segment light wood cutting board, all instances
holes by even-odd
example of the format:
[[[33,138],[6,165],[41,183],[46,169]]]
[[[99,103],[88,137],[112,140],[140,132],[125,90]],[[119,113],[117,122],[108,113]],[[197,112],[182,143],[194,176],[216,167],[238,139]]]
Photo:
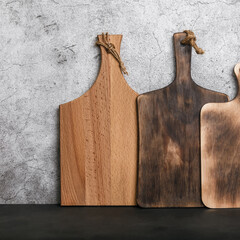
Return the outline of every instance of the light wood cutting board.
[[[201,183],[200,176],[200,110],[205,103],[212,102],[223,102],[228,100],[226,95],[205,89],[195,84],[191,77],[191,53],[192,47],[186,45],[182,45],[181,41],[186,37],[186,33],[176,33],[174,36],[174,42],[176,62],[176,74],[175,81],[168,86],[162,89],[140,95],[137,100],[138,104],[139,134],[139,161],[138,190],[137,203],[143,207],[202,207],[200,185]]]
[[[240,94],[239,91],[234,100],[227,103],[209,103],[204,106],[201,111],[201,157],[202,179],[202,200],[205,205],[210,208],[240,208]],[[240,63],[235,66],[234,71],[238,81],[238,89],[240,85]]]
[[[73,101],[60,105],[60,152],[61,174],[61,205],[136,205],[137,154],[137,123],[136,98],[138,94],[129,87],[120,71],[119,64],[116,59],[101,46],[101,67],[96,81],[89,91]],[[115,45],[116,49],[119,54],[122,35],[109,35],[109,41]],[[97,38],[102,42],[102,34]]]

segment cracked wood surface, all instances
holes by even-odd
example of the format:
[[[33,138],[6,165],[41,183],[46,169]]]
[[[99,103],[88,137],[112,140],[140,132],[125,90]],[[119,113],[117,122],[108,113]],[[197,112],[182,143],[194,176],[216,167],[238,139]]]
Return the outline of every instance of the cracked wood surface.
[[[186,33],[177,33],[173,35],[176,61],[176,74],[175,81],[165,88],[140,95],[137,99],[138,107],[139,131],[139,162],[138,185],[138,192],[137,201],[140,206],[145,207],[202,207],[200,192],[200,142],[199,121],[200,109],[205,103],[212,102],[223,102],[228,100],[226,95],[205,89],[195,84],[191,77],[191,54],[192,48],[179,43],[186,37]]]
[[[201,111],[201,157],[202,179],[202,200],[205,205],[210,208],[240,208],[240,130],[240,94],[239,92],[235,99],[227,103],[209,103],[204,106]],[[234,71],[238,81],[238,86],[240,86],[240,63],[235,66]]]
[[[60,106],[60,133],[61,167],[61,205],[135,205],[136,201],[136,183],[137,161],[137,118],[136,101],[137,93],[132,90],[126,82],[120,70],[119,65],[115,58],[110,54],[101,46],[102,61],[99,74],[96,81],[90,90],[80,97],[72,101]],[[120,52],[121,35],[109,35],[110,42],[114,44],[118,52]],[[102,36],[98,36],[99,40],[102,40]]]

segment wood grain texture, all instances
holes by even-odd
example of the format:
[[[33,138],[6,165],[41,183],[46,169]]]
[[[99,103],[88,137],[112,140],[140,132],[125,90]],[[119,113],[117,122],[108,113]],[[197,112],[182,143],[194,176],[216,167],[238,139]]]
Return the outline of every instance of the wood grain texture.
[[[204,105],[201,111],[201,157],[202,179],[202,200],[205,205],[210,208],[240,208],[240,94],[239,92],[235,99],[227,103],[211,103]],[[238,80],[238,89],[240,85],[240,64],[237,64],[234,69]]]
[[[176,33],[174,36],[174,42],[176,62],[176,74],[175,81],[168,86],[162,89],[140,95],[137,99],[138,107],[139,135],[139,162],[138,185],[138,192],[137,201],[140,206],[145,207],[202,207],[200,192],[200,123],[200,112],[201,108],[205,103],[212,102],[223,102],[228,100],[227,96],[223,94],[214,92],[200,87],[193,82],[191,76],[191,46],[181,45],[180,41],[186,37],[186,33]]]
[[[80,97],[70,102],[60,105],[60,134],[61,190],[61,205],[136,205],[137,158],[137,121],[136,98],[138,94],[131,89],[126,82],[120,70],[119,65],[115,58],[102,47],[100,47],[102,57],[100,71],[96,81],[89,91]],[[114,44],[119,53],[122,35],[109,35],[110,42]],[[99,40],[102,41],[102,36],[98,36]]]

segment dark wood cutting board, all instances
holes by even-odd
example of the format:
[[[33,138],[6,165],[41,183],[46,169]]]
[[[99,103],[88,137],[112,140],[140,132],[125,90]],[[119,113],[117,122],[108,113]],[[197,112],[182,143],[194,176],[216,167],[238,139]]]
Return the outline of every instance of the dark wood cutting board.
[[[121,205],[136,205],[137,158],[137,117],[136,98],[138,94],[129,87],[120,70],[119,63],[113,55],[107,52],[105,48],[101,45],[101,65],[99,73],[95,83],[85,94],[74,100],[64,104],[60,105],[60,151],[61,173],[61,205],[94,205],[98,206]],[[114,45],[117,52],[120,53],[120,46],[123,35],[109,35],[109,42]],[[97,40],[103,42],[102,34]]]
[[[201,149],[202,181],[202,200],[205,205],[210,208],[240,208],[240,93],[239,91],[234,100],[227,103],[209,103],[204,106],[201,111]],[[240,63],[235,66],[234,70],[238,81],[238,90],[240,85]]]
[[[187,45],[182,45],[181,41],[186,37],[186,33],[177,33],[173,35],[176,61],[176,74],[175,81],[165,88],[140,95],[137,99],[138,109],[139,133],[139,159],[138,190],[137,201],[139,206],[146,207],[202,207],[200,184],[200,111],[203,105],[209,102],[225,102],[229,100],[226,95],[205,89],[197,85],[191,78],[191,55],[192,47]]]

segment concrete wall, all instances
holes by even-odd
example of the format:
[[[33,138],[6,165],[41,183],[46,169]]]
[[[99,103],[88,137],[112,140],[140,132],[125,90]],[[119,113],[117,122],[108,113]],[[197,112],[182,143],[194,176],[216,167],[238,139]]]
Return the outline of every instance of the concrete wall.
[[[52,0],[0,0],[0,161],[0,203],[58,203],[60,199],[59,194],[59,115],[58,108],[59,104],[75,99],[88,90],[93,83],[98,73],[100,57],[99,48],[95,46],[96,35],[107,31],[111,34],[123,34],[121,55],[129,73],[125,78],[131,87],[139,93],[161,88],[172,82],[174,77],[174,64],[172,40],[173,33],[188,29],[192,29],[196,34],[199,46],[207,52],[203,55],[197,55],[193,51],[192,64],[192,75],[195,82],[201,86],[228,94],[232,100],[236,93],[236,83],[233,73],[233,67],[240,59],[240,14],[240,0],[198,0],[192,1],[168,0],[164,1],[156,0]]]

